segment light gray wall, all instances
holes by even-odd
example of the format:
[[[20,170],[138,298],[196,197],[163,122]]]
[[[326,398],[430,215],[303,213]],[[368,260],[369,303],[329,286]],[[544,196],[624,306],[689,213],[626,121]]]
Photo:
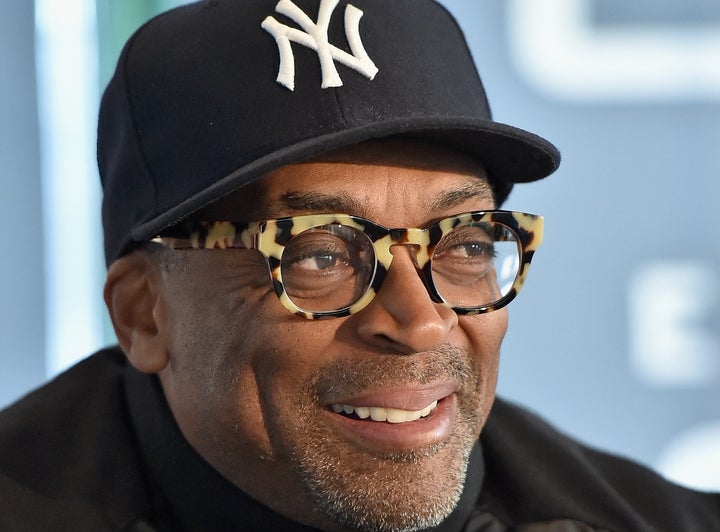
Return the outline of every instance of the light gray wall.
[[[34,50],[34,27],[33,2],[26,0],[4,0],[0,4],[0,225],[3,234],[0,255],[0,279],[2,283],[0,304],[0,406],[44,380],[44,313],[42,255],[43,243],[41,207],[40,167],[36,101]]]

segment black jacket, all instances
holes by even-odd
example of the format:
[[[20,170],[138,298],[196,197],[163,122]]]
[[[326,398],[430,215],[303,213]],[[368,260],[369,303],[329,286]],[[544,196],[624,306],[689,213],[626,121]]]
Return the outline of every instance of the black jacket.
[[[153,377],[138,373],[127,364],[124,355],[116,348],[99,352],[0,413],[0,531],[138,531],[196,529],[173,513],[174,499],[185,498],[202,514],[204,502],[221,507],[217,500],[221,495],[244,496],[218,476],[179,435]],[[672,484],[639,465],[588,448],[564,436],[533,415],[498,399],[479,442],[471,468],[480,470],[477,492],[465,487],[472,498],[442,530],[539,530],[686,531],[720,531],[720,494],[699,493]],[[247,519],[238,527],[243,530],[279,530],[302,529],[246,497],[240,505]],[[159,447],[158,456],[171,456],[173,471],[179,475],[177,483],[167,483],[146,447]],[[225,530],[226,525],[204,525],[207,530]],[[202,491],[191,480],[203,477]],[[137,417],[148,417],[139,424]],[[478,478],[472,470],[468,477]]]

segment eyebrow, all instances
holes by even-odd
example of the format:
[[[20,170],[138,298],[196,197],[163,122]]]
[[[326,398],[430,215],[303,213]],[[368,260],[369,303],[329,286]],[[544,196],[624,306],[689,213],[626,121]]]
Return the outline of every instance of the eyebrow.
[[[276,208],[282,208],[297,212],[320,212],[356,214],[363,217],[365,210],[361,204],[354,198],[347,194],[335,195],[312,192],[291,191],[282,195],[279,202],[281,206],[270,206]]]
[[[488,183],[484,181],[478,180],[477,181],[469,182],[465,185],[461,187],[446,191],[437,197],[427,202],[428,208],[434,211],[440,211],[450,209],[470,199],[477,199],[488,200],[494,204],[494,195],[492,190]]]
[[[290,191],[283,194],[278,202],[274,202],[269,206],[270,216],[277,216],[279,212],[307,213],[320,212],[352,214],[363,217],[368,216],[366,207],[355,198],[347,194],[334,195],[314,192]],[[495,202],[491,187],[484,181],[478,180],[444,192],[437,197],[425,202],[429,212],[447,210],[468,200],[477,198]]]

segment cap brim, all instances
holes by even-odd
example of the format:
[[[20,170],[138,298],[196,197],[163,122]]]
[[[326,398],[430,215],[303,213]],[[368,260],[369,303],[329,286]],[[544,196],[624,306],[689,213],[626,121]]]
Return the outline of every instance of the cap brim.
[[[334,132],[302,141],[265,155],[225,176],[209,187],[174,206],[169,207],[160,215],[135,226],[132,231],[133,241],[141,242],[154,238],[164,229],[182,220],[194,212],[280,167],[312,158],[332,150],[369,140],[391,137],[405,137],[443,145],[463,151],[483,164],[493,182],[508,185],[508,189],[515,183],[529,182],[544,178],[556,170],[560,163],[560,153],[553,144],[539,136],[518,128],[490,120],[450,117],[424,117],[416,119],[403,119],[374,123]]]

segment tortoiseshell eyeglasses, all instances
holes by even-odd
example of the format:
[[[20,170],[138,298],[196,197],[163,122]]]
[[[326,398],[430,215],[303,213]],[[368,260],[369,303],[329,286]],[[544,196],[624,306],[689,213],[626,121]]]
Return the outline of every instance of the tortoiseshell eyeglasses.
[[[380,288],[393,259],[393,246],[406,246],[432,301],[450,307],[459,314],[476,314],[496,310],[508,304],[517,294],[525,281],[533,254],[542,241],[543,219],[538,215],[507,211],[474,211],[445,218],[425,228],[387,228],[364,218],[342,214],[314,214],[247,223],[223,222],[185,222],[172,227],[153,240],[174,249],[253,249],[265,256],[273,285],[282,305],[291,312],[309,319],[346,316],[360,311],[370,303]]]

